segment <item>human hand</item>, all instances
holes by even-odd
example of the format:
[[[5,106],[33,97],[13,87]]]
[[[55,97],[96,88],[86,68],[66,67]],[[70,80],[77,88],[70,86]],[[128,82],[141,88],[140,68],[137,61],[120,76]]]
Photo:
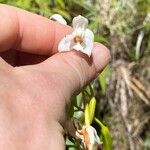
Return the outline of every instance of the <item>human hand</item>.
[[[12,7],[5,5],[0,5],[0,54],[3,59],[0,58],[0,134],[0,149],[5,150],[32,150],[65,149],[65,143],[63,137],[63,126],[65,125],[66,117],[66,108],[69,106],[71,97],[93,79],[94,79],[99,72],[104,68],[109,61],[110,57],[109,51],[102,44],[95,43],[91,58],[89,58],[80,52],[72,51],[64,53],[57,53],[57,46],[62,37],[71,31],[71,27],[61,25],[46,18]]]

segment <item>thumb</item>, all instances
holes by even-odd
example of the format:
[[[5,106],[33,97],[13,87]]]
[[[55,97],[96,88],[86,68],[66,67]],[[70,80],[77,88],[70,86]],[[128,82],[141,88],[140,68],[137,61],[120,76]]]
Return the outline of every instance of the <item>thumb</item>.
[[[66,95],[72,96],[72,94],[73,94],[81,89],[93,79],[97,76],[98,73],[102,71],[103,68],[108,64],[110,59],[110,55],[109,51],[106,47],[101,44],[96,43],[93,48],[92,55],[90,58],[84,54],[80,52],[76,51],[72,51],[63,53],[58,53],[54,55],[39,65],[40,68],[48,71],[51,77],[52,76],[54,75],[56,86],[56,89],[58,85],[59,92],[60,91]]]

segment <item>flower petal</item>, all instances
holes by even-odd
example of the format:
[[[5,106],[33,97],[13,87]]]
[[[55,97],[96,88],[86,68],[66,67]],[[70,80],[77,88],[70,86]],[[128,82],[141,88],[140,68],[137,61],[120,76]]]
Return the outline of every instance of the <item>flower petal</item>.
[[[81,51],[82,52],[83,51],[83,47],[80,43],[76,43],[73,47],[74,50]]]
[[[73,28],[78,28],[79,27],[83,28],[84,26],[84,30],[86,28],[88,24],[88,20],[84,17],[80,15],[78,16],[73,18],[72,24]]]
[[[60,42],[58,46],[58,50],[59,52],[66,51],[70,51],[71,49],[71,44],[73,37],[72,35],[67,35],[67,36],[63,38]]]
[[[100,143],[100,140],[95,129],[96,128],[91,127],[93,126],[90,126],[86,127],[88,126],[83,126],[81,130],[77,130],[76,133],[77,138],[79,138],[81,140],[82,144],[84,147],[85,150],[86,148],[90,150],[97,150]]]
[[[75,28],[73,32],[72,33],[72,34],[74,37],[79,36],[83,37],[85,32],[85,29],[80,27],[76,28]]]
[[[50,19],[58,22],[64,25],[67,25],[67,23],[65,19],[60,15],[59,14],[55,14],[51,16]]]
[[[94,128],[91,126],[90,126],[86,128],[87,133],[89,134],[90,140],[90,147],[89,145],[90,150],[97,150],[99,143],[100,145],[99,138],[95,129],[96,128]]]
[[[94,138],[96,140],[93,140],[97,143],[100,143],[99,138],[98,134],[97,136],[97,131],[95,130],[96,129],[91,126],[89,127],[92,133],[93,130]]]
[[[84,37],[85,49],[84,47],[83,53],[87,54],[90,58],[92,52],[94,41],[94,35],[92,31],[88,29],[86,29]]]
[[[91,38],[89,39],[94,40],[94,36],[93,32],[89,29],[87,28],[85,31],[85,38]]]

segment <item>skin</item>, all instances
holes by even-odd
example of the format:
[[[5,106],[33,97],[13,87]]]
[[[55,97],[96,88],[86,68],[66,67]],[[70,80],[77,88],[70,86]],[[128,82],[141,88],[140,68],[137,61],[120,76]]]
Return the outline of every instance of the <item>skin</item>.
[[[63,127],[65,126],[66,118],[66,112],[68,109],[72,95],[76,93],[97,76],[108,63],[110,59],[110,55],[108,49],[101,44],[95,43],[91,58],[88,57],[80,52],[72,51],[64,53],[58,53],[57,48],[58,44],[62,37],[63,37],[72,30],[70,26],[64,26],[58,23],[51,21],[48,19],[25,11],[20,9],[0,4],[0,19],[1,17],[0,26],[0,63],[0,150],[51,150],[49,149],[65,150],[65,145],[63,135]]]

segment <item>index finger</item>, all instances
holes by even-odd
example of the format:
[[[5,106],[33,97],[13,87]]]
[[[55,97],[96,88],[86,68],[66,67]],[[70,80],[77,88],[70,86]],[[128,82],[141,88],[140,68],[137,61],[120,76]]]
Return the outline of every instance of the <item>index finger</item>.
[[[0,4],[0,19],[1,17],[0,26],[0,52],[5,51],[10,49],[14,49],[25,52],[36,54],[46,55],[50,55],[57,52],[57,47],[58,43],[62,38],[63,37],[71,31],[71,27],[62,25],[56,22],[52,21],[47,18],[22,10],[17,8],[2,4]]]

